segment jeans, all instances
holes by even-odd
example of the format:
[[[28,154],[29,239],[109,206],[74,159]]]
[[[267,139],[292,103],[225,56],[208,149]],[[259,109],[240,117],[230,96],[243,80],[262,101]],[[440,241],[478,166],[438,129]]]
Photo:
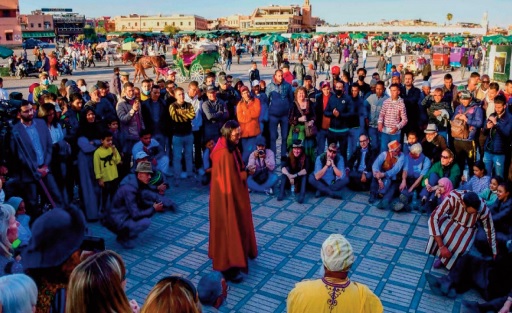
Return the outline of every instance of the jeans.
[[[304,201],[307,180],[307,176],[299,176],[294,179],[295,191],[295,193],[299,193],[299,197],[298,202],[301,203]],[[281,183],[278,198],[279,201],[279,198],[283,199],[285,194],[285,189],[287,188],[291,188],[290,182],[287,176],[285,175],[281,175]],[[292,196],[294,196],[293,193]]]
[[[475,141],[454,140],[454,144],[456,159],[457,164],[458,164],[461,171],[465,170],[466,161],[469,169],[469,176],[472,176],[472,169],[475,162],[476,154],[476,146]]]
[[[373,127],[369,127],[368,129],[368,133],[370,140],[370,142],[373,148],[379,148],[380,150],[381,144],[381,134],[378,130],[378,129]]]
[[[317,139],[317,156],[320,155],[325,152],[325,145],[326,139],[328,136],[328,130],[322,129],[318,129],[318,132],[316,137]]]
[[[248,164],[248,159],[249,161],[250,154],[256,150],[256,142],[257,136],[252,136],[254,137],[241,138],[242,152],[242,159],[245,164]]]
[[[288,114],[280,117],[271,115],[269,117],[270,143],[270,147],[277,157],[277,139],[278,135],[277,130],[279,124],[281,128],[281,157],[287,157],[287,140],[289,125]]]
[[[277,174],[273,173],[269,173],[268,179],[262,184],[259,184],[255,182],[252,176],[249,176],[247,180],[248,187],[252,190],[258,192],[264,192],[270,188],[271,188],[277,183],[278,179],[278,178]]]
[[[382,132],[381,131],[381,135],[380,150],[381,152],[386,151],[388,151],[388,146],[387,148],[388,143],[394,140],[396,140],[400,142],[401,136],[401,132],[398,132],[394,134],[389,134]]]
[[[226,69],[224,70],[229,71],[231,69],[232,59],[228,59],[226,65]]]
[[[390,180],[391,179],[387,178],[384,179],[389,181],[383,183],[385,184],[384,189],[379,190],[379,187],[378,180],[373,178],[370,187],[370,193],[376,196],[378,194],[382,194],[383,196],[383,201],[385,201],[390,202],[397,191],[398,191],[399,181],[395,180]]]
[[[364,131],[359,127],[355,127],[357,128],[352,128],[349,130],[348,151],[347,155],[343,155],[343,156],[347,161],[359,145],[359,137]]]
[[[504,177],[504,171],[505,155],[503,154],[494,154],[487,151],[485,151],[484,154],[483,161],[488,175],[492,177],[493,176],[492,171],[494,167],[495,175],[499,176]]]
[[[315,177],[314,173],[311,173],[308,178],[308,181],[312,187],[321,192],[330,196],[333,192],[339,191],[350,182],[346,175],[343,175],[341,179],[339,179],[335,180],[333,184],[328,184],[322,179],[317,180]]]
[[[178,179],[180,177],[181,169],[182,153],[184,152],[186,167],[186,171],[192,176],[192,163],[193,141],[193,134],[182,136],[173,135],[173,166],[175,179]]]

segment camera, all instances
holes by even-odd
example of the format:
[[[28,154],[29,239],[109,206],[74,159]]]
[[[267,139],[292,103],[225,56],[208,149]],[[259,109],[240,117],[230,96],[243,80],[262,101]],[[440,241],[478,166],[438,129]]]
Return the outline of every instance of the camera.
[[[260,155],[260,156],[265,154],[265,150],[258,150],[258,155]]]

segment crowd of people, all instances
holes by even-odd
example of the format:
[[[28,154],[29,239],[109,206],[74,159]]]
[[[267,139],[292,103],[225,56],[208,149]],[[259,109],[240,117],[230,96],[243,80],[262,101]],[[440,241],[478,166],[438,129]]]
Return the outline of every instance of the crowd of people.
[[[65,80],[58,86],[52,84],[49,72],[39,74],[40,82],[30,86],[28,97],[13,92],[9,99],[19,102],[1,165],[4,227],[0,274],[28,273],[40,291],[37,306],[42,313],[59,300],[68,298],[66,312],[77,312],[88,298],[71,295],[100,287],[89,286],[80,275],[92,275],[101,257],[113,271],[96,273],[116,278],[109,290],[122,293],[126,274],[120,257],[113,252],[105,251],[88,258],[79,256],[86,221],[99,221],[117,236],[117,241],[126,249],[134,248],[139,234],[148,228],[154,213],[177,210],[168,187],[179,188],[186,179],[195,179],[205,185],[211,185],[209,257],[213,260],[213,269],[222,273],[214,279],[220,288],[210,304],[222,304],[227,281],[240,282],[248,269],[247,258],[256,258],[258,254],[250,205],[249,192],[277,194],[277,201],[290,197],[303,204],[309,190],[317,197],[343,198],[343,190],[369,191],[369,203],[380,209],[428,212],[430,237],[426,252],[437,256],[434,268],[446,267],[451,273],[443,278],[426,275],[432,290],[449,297],[471,286],[478,287],[486,299],[510,305],[510,301],[502,298],[511,290],[509,265],[512,234],[512,200],[509,194],[512,175],[510,152],[512,81],[506,82],[504,91],[487,76],[472,72],[465,86],[455,86],[451,74],[444,75],[444,85],[431,91],[430,72],[423,76],[420,89],[414,86],[415,76],[400,64],[390,66],[383,78],[378,63],[375,72],[369,75],[365,66],[330,66],[329,79],[316,83],[318,68],[314,63],[311,72],[307,71],[301,54],[292,70],[289,61],[283,60],[268,83],[261,79],[256,63],[252,62],[247,79],[239,79],[225,73],[208,73],[203,84],[193,81],[184,89],[175,83],[176,72],[170,70],[166,78],[155,82],[146,78],[139,87],[128,81],[128,75],[115,67],[111,81],[99,81],[88,88],[84,80]],[[298,284],[288,298],[289,311],[302,312],[310,305],[328,305],[331,310],[341,301],[335,297],[368,293],[365,312],[383,311],[380,302],[363,284],[351,284],[346,274],[354,260],[350,245],[342,235],[333,235],[324,244],[321,255],[326,272],[321,282]],[[168,277],[154,287],[141,311],[148,309],[162,291],[174,284],[181,285],[182,296],[189,300],[187,312],[193,312],[199,301],[194,286],[182,278]],[[331,290],[332,301],[326,302],[324,293],[310,293],[323,283]],[[67,222],[68,230],[60,230],[54,241],[48,239],[56,224]],[[42,242],[43,237],[49,242],[68,240],[69,246],[49,247]],[[138,306],[123,297],[118,306],[135,311]],[[487,276],[484,284],[476,273]],[[33,286],[25,281],[24,287],[33,290]],[[182,300],[167,305],[184,305]]]

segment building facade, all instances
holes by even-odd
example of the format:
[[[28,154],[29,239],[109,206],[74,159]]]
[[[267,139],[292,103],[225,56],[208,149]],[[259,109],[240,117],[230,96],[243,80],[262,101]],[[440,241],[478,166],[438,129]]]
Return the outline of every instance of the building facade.
[[[204,30],[208,30],[208,20],[202,17],[195,15],[187,15],[179,14],[167,16],[160,15],[150,16],[132,14],[128,16],[117,16],[115,19],[115,31],[122,31],[144,32],[159,31],[163,31],[166,26],[173,26],[185,31]]]
[[[32,14],[21,15],[20,18],[21,23],[22,35],[23,39],[33,38],[38,39],[45,41],[52,40],[55,38],[55,33],[54,29],[53,16],[50,14],[46,14],[39,10],[37,11],[33,11]]]
[[[22,41],[22,37],[21,24],[19,14],[19,0],[2,0],[0,3],[0,45],[21,45]]]
[[[61,14],[54,14],[53,17],[55,34],[59,37],[75,37],[84,34],[84,29],[86,20],[85,15],[81,15],[77,13],[65,13]]]

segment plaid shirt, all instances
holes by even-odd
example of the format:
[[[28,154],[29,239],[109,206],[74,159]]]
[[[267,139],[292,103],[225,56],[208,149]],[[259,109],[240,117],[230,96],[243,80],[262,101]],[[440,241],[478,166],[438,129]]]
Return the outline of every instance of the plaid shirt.
[[[398,98],[398,100],[393,100],[389,98],[384,101],[379,115],[378,122],[380,124],[382,123],[384,128],[382,132],[388,133],[392,128],[396,126],[400,130],[408,123],[405,106],[404,102],[402,98]]]

